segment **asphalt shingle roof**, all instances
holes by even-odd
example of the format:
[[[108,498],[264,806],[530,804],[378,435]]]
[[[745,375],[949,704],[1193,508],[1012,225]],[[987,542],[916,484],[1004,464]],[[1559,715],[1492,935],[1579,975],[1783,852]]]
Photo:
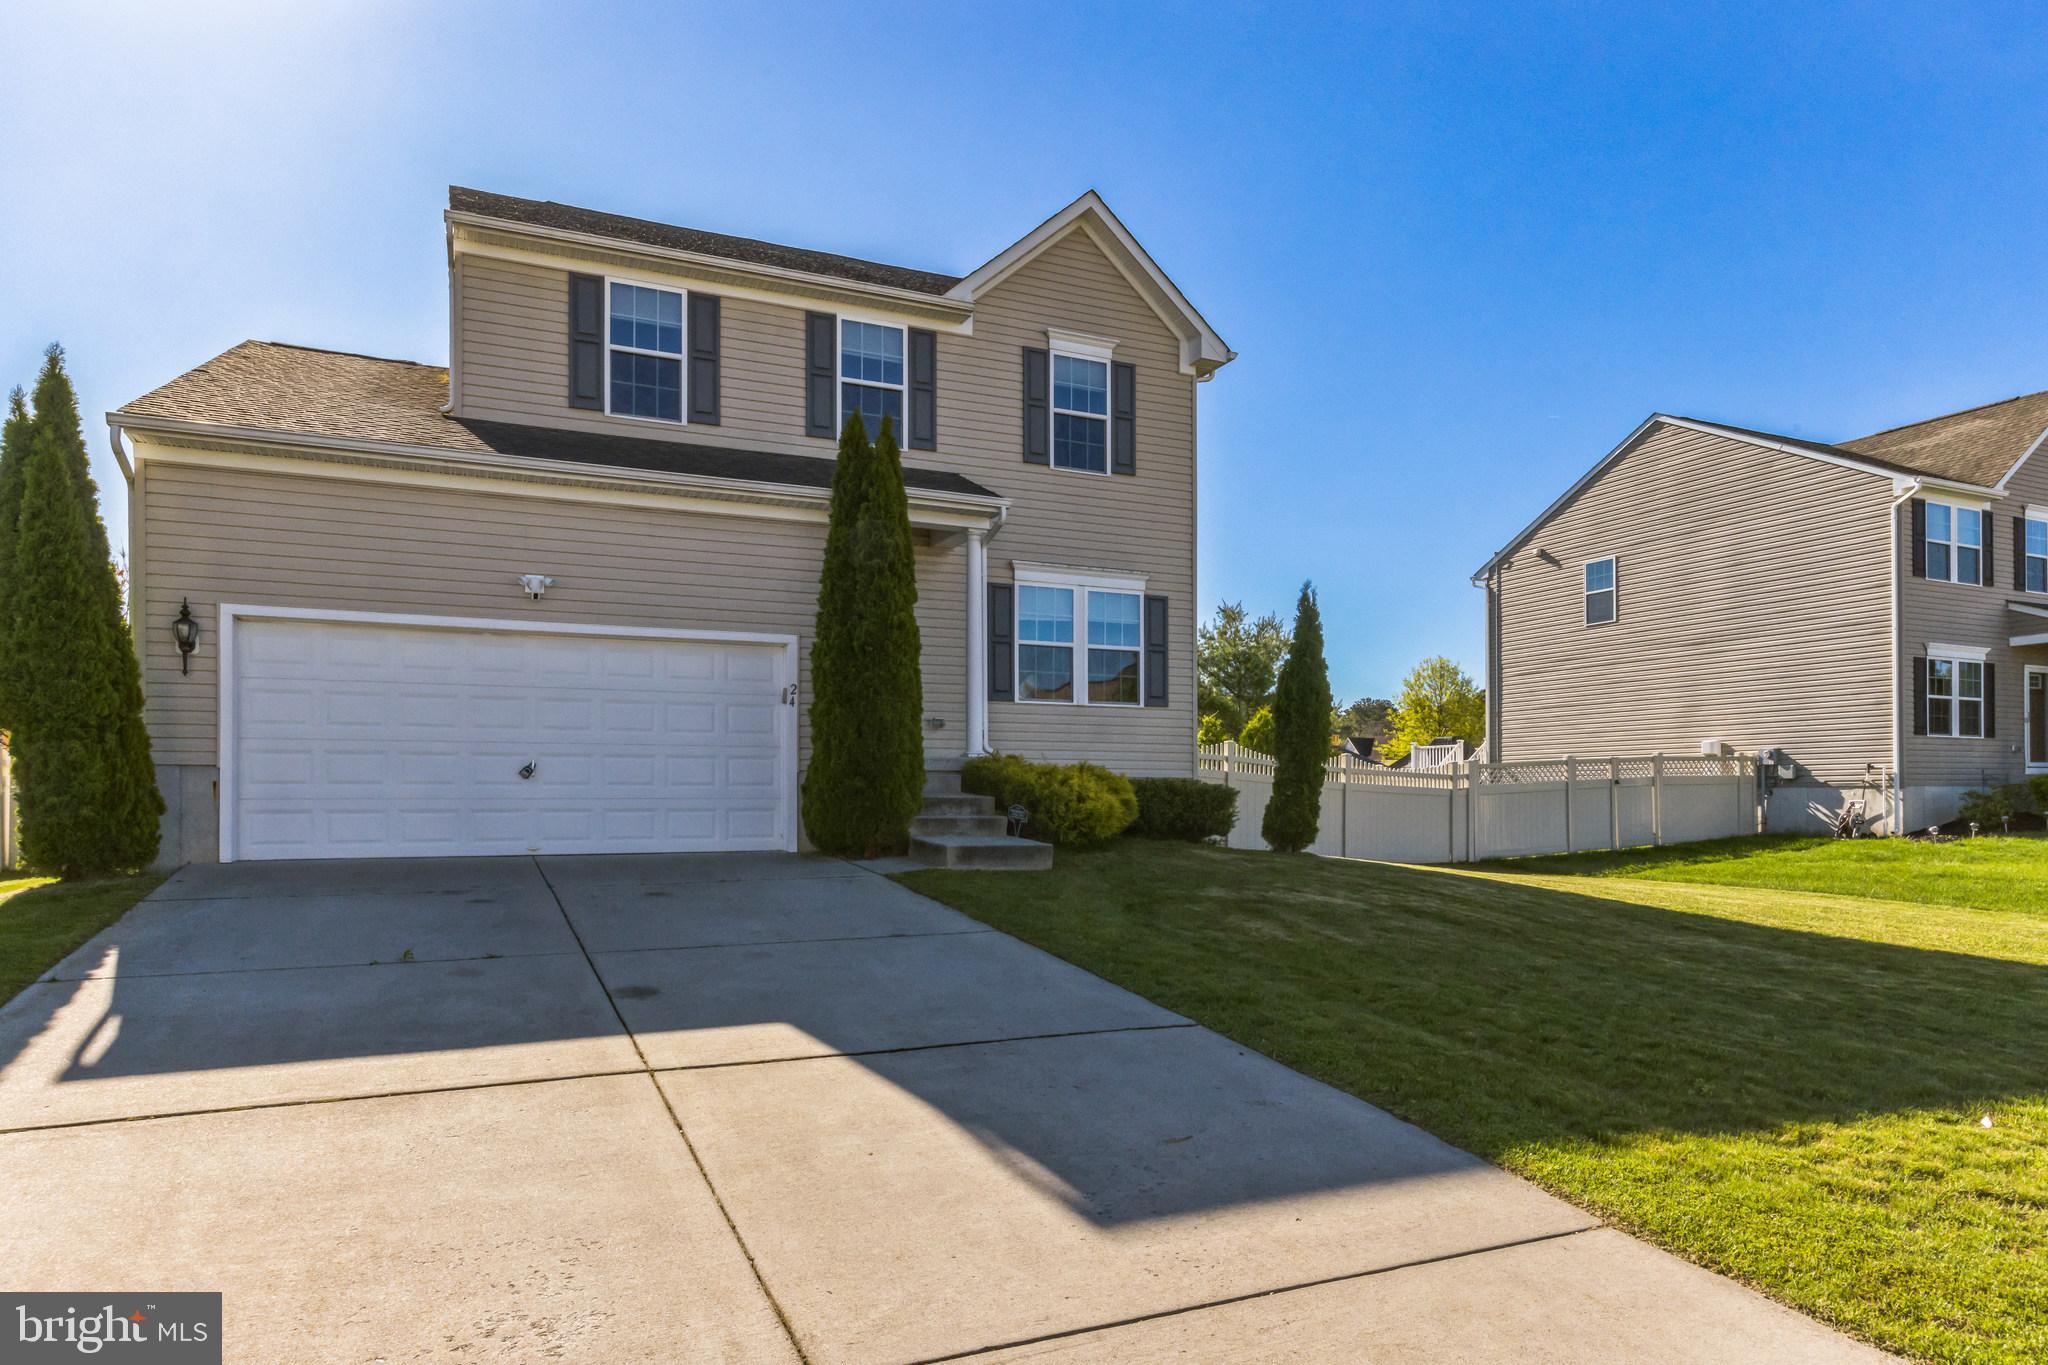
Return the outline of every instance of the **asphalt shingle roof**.
[[[603,468],[682,474],[755,483],[828,489],[836,466],[832,458],[734,449],[696,443],[453,418],[440,411],[449,396],[446,368],[271,342],[247,341],[124,406],[115,416],[163,419],[314,437],[390,442],[467,453],[574,462]],[[904,467],[907,489],[991,498],[997,496],[968,478],[949,471]]]
[[[1996,485],[2048,428],[2048,391],[2013,398],[1842,442],[1843,449],[1862,458],[1882,460],[1920,473],[1985,486]]]
[[[879,263],[841,255],[666,224],[547,201],[537,201],[451,185],[449,192],[449,209],[516,223],[614,238],[630,242],[935,295],[943,295],[959,283],[961,277]]]

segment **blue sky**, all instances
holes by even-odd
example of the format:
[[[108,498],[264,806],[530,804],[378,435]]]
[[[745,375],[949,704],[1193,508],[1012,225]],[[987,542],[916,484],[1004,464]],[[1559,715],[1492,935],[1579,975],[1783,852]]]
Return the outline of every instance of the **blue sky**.
[[[2041,108],[2048,31],[2036,10],[1871,6],[1501,7],[1030,6],[283,5],[11,6],[0,33],[0,378],[26,383],[51,338],[71,353],[111,525],[126,509],[97,415],[249,336],[434,361],[447,358],[441,210],[451,181],[950,271],[969,269],[1088,186],[1096,186],[1242,356],[1202,392],[1201,597],[1287,610],[1302,578],[1320,586],[1339,697],[1388,693],[1416,658],[1441,651],[1478,672],[1484,645],[1471,569],[1653,409],[1829,439],[2048,386],[2048,121]]]

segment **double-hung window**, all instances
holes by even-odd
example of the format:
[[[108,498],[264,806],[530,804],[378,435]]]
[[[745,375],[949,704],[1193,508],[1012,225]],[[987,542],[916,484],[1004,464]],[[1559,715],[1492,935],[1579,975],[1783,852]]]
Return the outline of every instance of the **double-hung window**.
[[[1985,665],[1982,660],[1932,656],[1927,659],[1926,730],[1929,735],[1976,738],[1984,735],[1984,681]]]
[[[1982,583],[1983,511],[1930,500],[1926,505],[1926,575],[1929,579],[1974,584]]]
[[[1019,582],[1016,592],[1017,699],[1024,702],[1139,706],[1142,699],[1142,593],[1105,587]]]
[[[1617,617],[1617,562],[1614,556],[1588,561],[1584,566],[1584,621],[1589,626],[1612,623]]]
[[[1052,355],[1052,440],[1051,463],[1054,467],[1103,474],[1109,473],[1108,429],[1109,361],[1055,350]]]
[[[890,418],[899,441],[904,438],[905,332],[901,327],[842,318],[840,322],[840,426],[857,410],[870,439],[878,435],[884,418]]]
[[[2048,593],[2048,518],[2028,517],[2024,523],[2024,554],[2025,558],[2024,589],[2029,592]]]
[[[609,410],[612,414],[673,422],[682,422],[683,294],[677,292],[613,280],[609,285],[608,358]]]

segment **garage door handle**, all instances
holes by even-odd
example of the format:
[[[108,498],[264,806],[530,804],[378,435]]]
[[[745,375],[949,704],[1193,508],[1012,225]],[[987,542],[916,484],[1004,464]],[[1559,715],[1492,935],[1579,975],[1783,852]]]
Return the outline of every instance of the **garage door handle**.
[[[531,779],[535,774],[537,770],[537,763],[534,761],[530,761],[518,770],[520,779]]]

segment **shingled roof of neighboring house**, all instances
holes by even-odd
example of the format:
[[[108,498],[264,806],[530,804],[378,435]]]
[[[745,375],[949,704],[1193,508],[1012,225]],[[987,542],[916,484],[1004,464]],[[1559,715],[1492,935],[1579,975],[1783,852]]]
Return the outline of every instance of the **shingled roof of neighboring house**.
[[[933,295],[943,295],[960,283],[961,277],[874,262],[858,258],[666,224],[548,201],[537,201],[456,186],[449,187],[449,209],[520,224],[612,238],[628,242]]]
[[[1997,486],[2048,429],[2048,391],[2025,395],[1888,430],[1840,443],[1840,447],[1854,456],[1902,466],[1914,472],[1984,486]]]
[[[159,419],[313,438],[379,442],[538,460],[564,461],[614,469],[676,474],[829,490],[836,462],[826,457],[740,450],[686,442],[451,418],[440,410],[448,398],[448,371],[443,367],[267,342],[247,341],[115,411],[113,418]],[[966,477],[949,471],[904,467],[904,484],[912,490],[989,498],[997,496]]]

